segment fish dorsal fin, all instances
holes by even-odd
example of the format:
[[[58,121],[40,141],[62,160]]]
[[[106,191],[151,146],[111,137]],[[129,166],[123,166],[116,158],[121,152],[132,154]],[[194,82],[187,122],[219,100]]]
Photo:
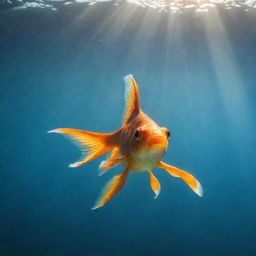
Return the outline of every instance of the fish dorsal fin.
[[[123,125],[125,125],[131,121],[140,111],[140,102],[139,91],[138,86],[133,76],[132,75],[128,75],[124,77],[125,85],[125,105],[123,117]]]

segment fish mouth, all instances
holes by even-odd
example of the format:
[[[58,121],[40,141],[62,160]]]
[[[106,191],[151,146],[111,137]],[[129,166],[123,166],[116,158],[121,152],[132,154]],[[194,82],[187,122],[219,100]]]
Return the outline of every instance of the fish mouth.
[[[167,139],[165,137],[161,136],[150,136],[147,140],[146,142],[148,147],[152,148],[153,147],[157,147],[166,148],[167,146]]]

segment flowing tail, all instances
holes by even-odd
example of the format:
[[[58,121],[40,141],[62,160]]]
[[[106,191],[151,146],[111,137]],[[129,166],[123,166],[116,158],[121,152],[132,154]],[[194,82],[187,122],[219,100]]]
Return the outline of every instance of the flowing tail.
[[[106,153],[115,147],[116,147],[117,142],[118,138],[119,130],[113,133],[108,134],[91,132],[80,130],[73,129],[69,128],[59,128],[50,131],[47,133],[60,133],[66,135],[79,145],[82,151],[82,156],[81,160],[69,165],[69,167],[78,167]]]

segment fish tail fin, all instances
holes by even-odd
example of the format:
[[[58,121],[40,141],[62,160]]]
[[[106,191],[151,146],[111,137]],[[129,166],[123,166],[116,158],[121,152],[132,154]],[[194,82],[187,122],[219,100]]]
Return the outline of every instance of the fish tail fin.
[[[178,177],[182,179],[195,193],[201,197],[203,196],[203,190],[201,185],[197,179],[193,176],[190,174],[175,167],[168,165],[161,161],[158,166],[160,168],[164,169],[171,175],[175,177]]]
[[[116,146],[117,132],[111,133],[110,134],[90,132],[86,131],[73,129],[69,128],[59,128],[50,131],[47,133],[60,133],[65,135],[72,139],[73,141],[79,145],[82,151],[82,156],[81,160],[69,165],[69,167],[78,167],[106,153],[112,149]]]
[[[129,171],[128,167],[124,172],[120,174],[113,177],[106,185],[102,191],[102,192],[94,207],[91,209],[94,210],[103,206],[121,190],[125,183],[129,172]]]

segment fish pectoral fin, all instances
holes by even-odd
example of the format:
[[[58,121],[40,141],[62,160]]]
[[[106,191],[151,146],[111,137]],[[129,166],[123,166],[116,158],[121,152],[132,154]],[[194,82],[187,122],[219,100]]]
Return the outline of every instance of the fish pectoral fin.
[[[117,147],[113,149],[109,155],[109,158],[104,161],[102,161],[99,167],[99,169],[103,169],[103,172],[99,173],[99,176],[103,175],[103,174],[111,168],[111,166],[109,166],[110,161],[111,162],[110,160],[114,160],[114,159],[118,158],[118,157],[120,154],[120,149]]]
[[[99,168],[103,170],[99,175],[100,176],[104,174],[106,172],[113,167],[117,165],[121,162],[126,158],[126,155],[124,155],[120,158],[111,159],[111,158],[102,162],[99,167]]]
[[[125,125],[131,121],[140,111],[140,99],[138,86],[133,76],[132,75],[128,75],[124,78],[125,84],[125,107],[123,117],[123,125]]]
[[[115,147],[111,152],[109,155],[109,158],[107,159],[114,159],[118,157],[121,153],[119,147]]]
[[[168,165],[161,161],[158,166],[160,168],[164,169],[171,175],[175,177],[178,177],[182,179],[195,193],[201,197],[203,196],[203,190],[201,185],[197,179],[195,177],[188,173],[175,167]]]
[[[114,146],[111,142],[111,136],[115,135],[113,134],[96,133],[80,130],[68,128],[61,128],[53,130],[52,130],[47,133],[60,133],[65,135],[72,139],[75,142],[80,146],[83,153],[82,159],[79,161],[69,165],[69,167],[78,167],[104,154],[113,148]]]
[[[103,189],[101,194],[95,205],[92,209],[93,210],[94,210],[105,205],[105,203],[106,203],[119,192],[124,185],[126,181],[129,171],[128,167],[124,172],[120,174],[115,176],[107,183]]]
[[[150,183],[150,185],[152,189],[155,194],[155,199],[157,198],[160,192],[161,188],[161,186],[158,180],[153,174],[151,170],[148,170],[149,177]]]

